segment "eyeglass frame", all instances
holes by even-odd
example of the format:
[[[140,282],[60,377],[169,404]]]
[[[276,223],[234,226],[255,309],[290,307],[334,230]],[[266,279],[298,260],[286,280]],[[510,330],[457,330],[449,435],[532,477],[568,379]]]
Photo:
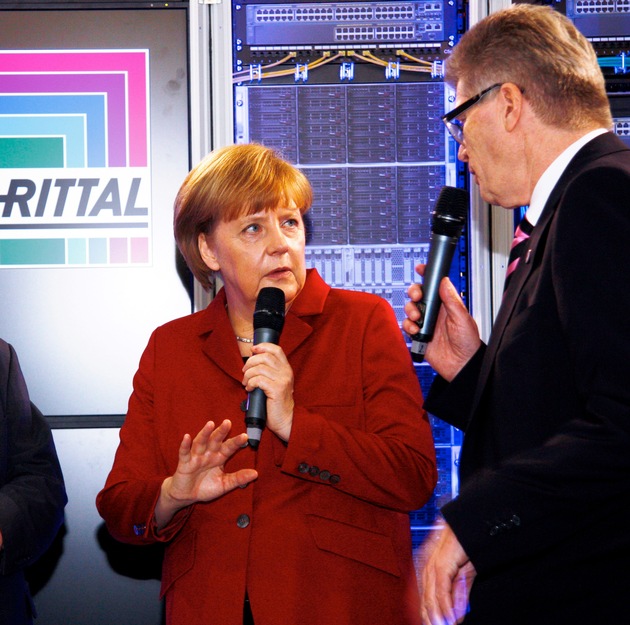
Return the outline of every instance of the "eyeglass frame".
[[[503,83],[496,83],[494,84],[468,99],[451,111],[441,116],[441,119],[445,125],[450,134],[457,143],[462,144],[464,139],[463,127],[463,123],[455,123],[456,118],[476,104],[486,95],[494,89],[503,85]]]

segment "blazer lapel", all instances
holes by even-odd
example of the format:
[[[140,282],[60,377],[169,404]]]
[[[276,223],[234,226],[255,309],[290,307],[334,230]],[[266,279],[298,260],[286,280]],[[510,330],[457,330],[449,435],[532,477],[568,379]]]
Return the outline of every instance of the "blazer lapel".
[[[288,311],[285,320],[285,326],[280,338],[280,344],[288,357],[294,351],[312,334],[313,330],[309,318],[320,315],[323,311],[326,300],[331,288],[324,282],[315,269],[309,269],[304,287]]]
[[[206,309],[200,313],[200,322],[199,333],[202,351],[218,367],[235,379],[242,380],[243,361],[234,338],[234,333],[227,314],[225,293],[222,288]],[[330,288],[321,278],[314,269],[309,269],[304,287],[286,314],[285,321],[279,343],[288,357],[314,332],[312,326],[306,318],[321,314]]]
[[[243,361],[226,310],[225,292],[222,288],[206,309],[201,313],[199,334],[203,353],[218,367],[231,377],[241,382],[243,375],[242,371]]]

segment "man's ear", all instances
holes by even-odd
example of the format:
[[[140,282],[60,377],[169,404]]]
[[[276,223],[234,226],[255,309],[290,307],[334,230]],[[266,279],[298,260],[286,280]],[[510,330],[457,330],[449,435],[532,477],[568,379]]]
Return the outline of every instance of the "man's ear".
[[[499,98],[500,96],[504,104],[504,115],[503,117],[505,128],[509,133],[515,128],[523,113],[523,106],[524,100],[522,91],[516,84],[508,82],[501,85]]]
[[[201,232],[198,237],[198,247],[202,259],[208,268],[215,272],[220,270],[220,266],[217,258],[209,243],[209,235]]]

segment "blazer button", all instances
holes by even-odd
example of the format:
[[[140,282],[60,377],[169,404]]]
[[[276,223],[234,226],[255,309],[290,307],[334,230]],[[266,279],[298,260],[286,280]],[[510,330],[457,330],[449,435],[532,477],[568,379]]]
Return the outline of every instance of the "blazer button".
[[[247,528],[250,523],[250,518],[247,514],[243,514],[238,517],[237,522],[237,526],[242,529]]]
[[[325,470],[323,470],[319,475],[320,479],[324,481],[328,481],[331,477],[331,473],[329,471]]]
[[[334,474],[330,476],[330,480],[329,480],[331,484],[336,484],[340,482],[341,478],[339,475],[335,474]]]
[[[300,463],[298,467],[298,472],[304,474],[309,472],[309,465],[306,463]]]
[[[312,466],[309,471],[309,474],[313,477],[317,476],[318,475],[320,470],[319,469],[317,466]]]

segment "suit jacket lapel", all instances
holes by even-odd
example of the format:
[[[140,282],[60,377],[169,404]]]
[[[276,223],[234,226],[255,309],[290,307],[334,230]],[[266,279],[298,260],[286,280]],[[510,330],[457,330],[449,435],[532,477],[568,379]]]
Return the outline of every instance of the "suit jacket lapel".
[[[535,228],[530,236],[525,254],[521,259],[518,269],[511,277],[510,285],[506,292],[495,320],[481,370],[474,403],[475,410],[481,398],[481,393],[486,384],[494,363],[496,353],[502,341],[507,326],[523,288],[536,264],[534,260],[540,257],[544,250],[545,234],[549,226],[557,204],[557,198],[554,198],[552,193]]]
[[[581,148],[564,171],[551,193],[529,240],[528,248],[519,268],[511,278],[510,286],[506,292],[494,323],[487,349],[483,360],[471,413],[474,417],[493,367],[497,351],[502,341],[505,331],[524,286],[537,263],[535,261],[542,256],[548,231],[550,227],[557,207],[570,180],[588,164],[598,157],[611,152],[626,149],[622,142],[612,133],[606,133],[597,137]]]

